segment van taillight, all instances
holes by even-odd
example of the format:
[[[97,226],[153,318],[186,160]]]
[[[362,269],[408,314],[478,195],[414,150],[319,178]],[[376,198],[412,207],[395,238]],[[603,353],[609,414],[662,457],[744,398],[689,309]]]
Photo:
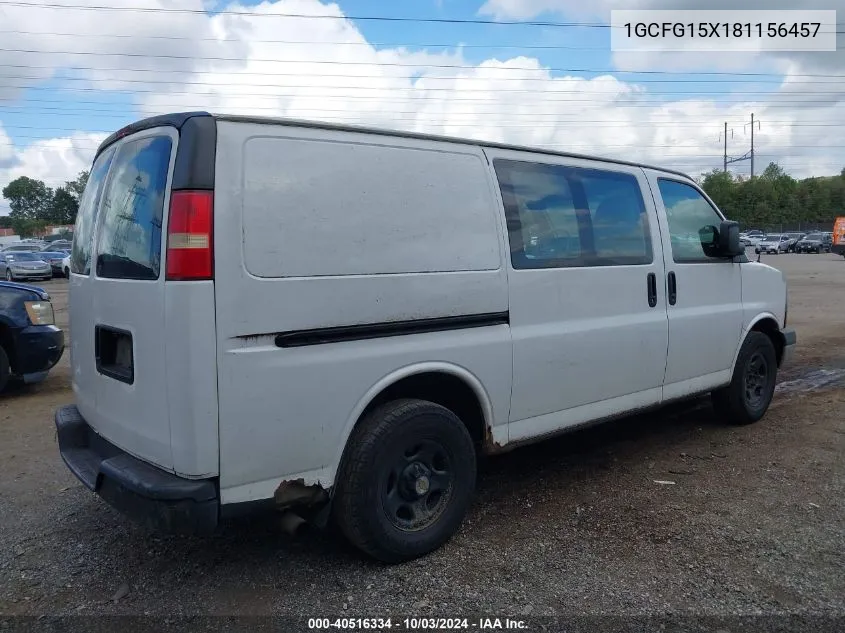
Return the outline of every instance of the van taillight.
[[[213,280],[213,191],[174,191],[171,195],[167,237],[166,280]]]

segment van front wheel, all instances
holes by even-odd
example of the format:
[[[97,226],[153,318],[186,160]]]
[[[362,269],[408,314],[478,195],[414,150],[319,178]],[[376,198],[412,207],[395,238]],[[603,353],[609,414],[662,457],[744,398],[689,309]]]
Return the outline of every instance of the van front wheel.
[[[439,548],[457,531],[469,506],[476,480],[476,456],[472,439],[462,421],[448,409],[428,401],[404,399],[387,403],[373,410],[354,431],[338,474],[333,513],[336,524],[351,543],[376,559],[391,563],[413,559]]]
[[[777,363],[774,345],[766,334],[751,331],[745,340],[738,355],[731,383],[727,386],[711,394],[714,408],[717,414],[732,424],[743,425],[755,422],[762,418],[771,403],[776,383]]]

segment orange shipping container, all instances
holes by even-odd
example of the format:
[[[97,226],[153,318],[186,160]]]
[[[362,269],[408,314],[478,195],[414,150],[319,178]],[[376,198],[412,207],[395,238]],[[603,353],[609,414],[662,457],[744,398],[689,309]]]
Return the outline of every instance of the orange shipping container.
[[[833,239],[832,252],[843,255],[845,258],[845,217],[838,217],[835,221],[833,232]]]

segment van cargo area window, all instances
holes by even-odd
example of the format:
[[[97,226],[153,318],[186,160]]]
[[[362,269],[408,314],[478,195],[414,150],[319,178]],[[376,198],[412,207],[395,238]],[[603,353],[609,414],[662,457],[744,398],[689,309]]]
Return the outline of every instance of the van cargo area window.
[[[635,176],[625,173],[538,163],[496,159],[494,163],[506,213],[512,263],[514,269],[599,266],[634,265],[650,264],[653,260],[648,220],[639,184]]]
[[[721,225],[722,218],[701,193],[691,185],[670,179],[660,178],[657,182],[666,212],[674,262],[679,263],[714,262],[730,262],[731,260],[712,258],[706,255],[702,239],[712,239],[706,227]]]
[[[125,142],[115,157],[101,207],[103,218],[98,243],[96,272],[98,277],[127,279],[154,280],[159,277],[161,257],[161,239],[163,211],[172,144],[170,137],[157,136]]]
[[[80,201],[74,232],[70,262],[71,271],[77,274],[88,275],[90,271],[90,254],[93,229],[96,224],[96,211],[98,207],[103,187],[114,153],[114,148],[109,148],[97,157],[91,170],[88,181]]]

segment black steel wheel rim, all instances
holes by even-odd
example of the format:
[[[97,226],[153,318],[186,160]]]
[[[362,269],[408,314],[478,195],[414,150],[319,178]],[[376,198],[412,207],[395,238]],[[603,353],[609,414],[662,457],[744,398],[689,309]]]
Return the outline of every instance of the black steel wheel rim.
[[[763,403],[765,399],[769,380],[769,368],[765,357],[758,352],[753,354],[746,364],[746,368],[744,374],[744,393],[746,402],[750,407],[755,409],[760,407]]]
[[[400,530],[413,532],[425,529],[437,521],[447,507],[454,488],[455,480],[454,462],[448,450],[437,440],[425,439],[406,443],[401,450],[390,459],[381,479],[380,494],[384,512],[391,524]]]

